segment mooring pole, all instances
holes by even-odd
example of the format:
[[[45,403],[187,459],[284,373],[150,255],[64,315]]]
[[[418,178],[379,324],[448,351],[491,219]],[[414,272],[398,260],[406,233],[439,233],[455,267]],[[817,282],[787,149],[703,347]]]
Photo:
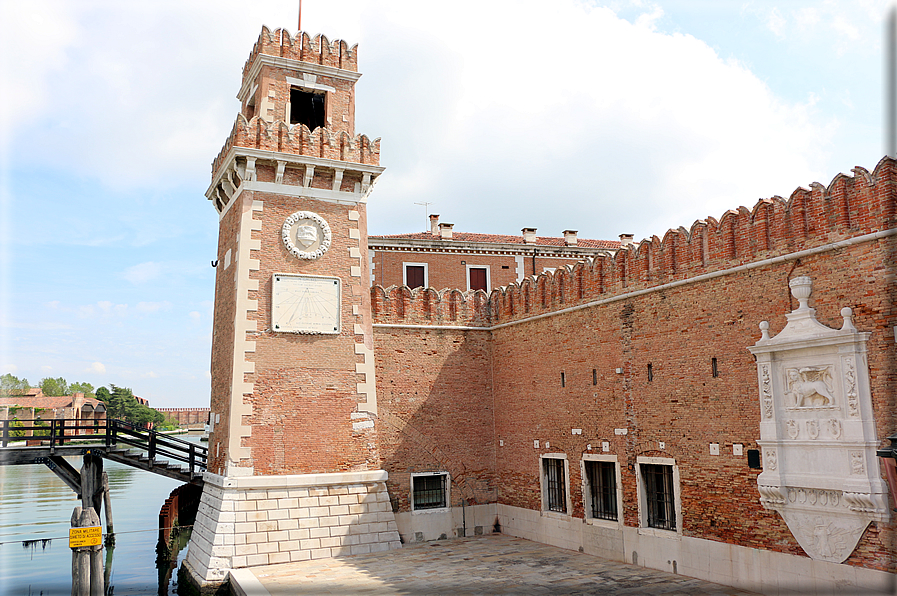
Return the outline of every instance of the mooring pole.
[[[74,535],[74,529],[69,542],[72,552],[72,596],[104,596],[104,586],[103,563],[101,555],[102,547],[99,543],[99,536],[95,537],[86,533]],[[72,529],[91,528],[99,530],[100,519],[93,508],[75,507],[71,519]]]
[[[107,472],[103,471],[102,474],[102,494],[104,506],[104,513],[106,521],[106,535],[105,542],[106,546],[114,545],[115,541],[113,525],[113,521],[111,504],[108,477]]]
[[[103,461],[101,457],[91,454],[89,450],[83,457],[83,464],[81,472],[81,486],[82,508],[93,508],[97,513],[101,510],[103,494]]]

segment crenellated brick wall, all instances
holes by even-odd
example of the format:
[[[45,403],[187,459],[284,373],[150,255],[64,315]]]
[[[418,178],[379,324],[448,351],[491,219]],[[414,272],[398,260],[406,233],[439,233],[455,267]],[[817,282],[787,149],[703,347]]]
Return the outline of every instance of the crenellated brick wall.
[[[786,314],[796,307],[788,288],[789,279],[803,274],[813,278],[813,305],[822,324],[841,327],[840,308],[852,307],[857,328],[872,334],[867,348],[878,439],[897,431],[897,359],[894,264],[897,260],[897,162],[884,157],[872,172],[855,167],[853,177],[839,175],[829,184],[797,189],[787,201],[779,197],[761,200],[751,210],[740,208],[619,250],[615,257],[599,257],[497,289],[490,293],[374,286],[371,291],[380,402],[381,456],[397,511],[408,511],[408,474],[418,471],[447,471],[453,480],[452,492],[475,504],[493,497],[499,505],[541,510],[539,455],[558,452],[568,458],[572,519],[584,517],[581,459],[589,454],[617,456],[621,472],[624,527],[639,527],[636,476],[637,457],[674,458],[680,474],[682,536],[806,557],[779,515],[760,506],[755,470],[747,467],[746,450],[758,448],[760,411],[756,364],[747,348],[760,338],[759,322],[769,321],[771,334],[784,328]],[[873,521],[846,564],[893,572],[897,553],[897,526]],[[719,455],[711,454],[710,444],[719,445]]]

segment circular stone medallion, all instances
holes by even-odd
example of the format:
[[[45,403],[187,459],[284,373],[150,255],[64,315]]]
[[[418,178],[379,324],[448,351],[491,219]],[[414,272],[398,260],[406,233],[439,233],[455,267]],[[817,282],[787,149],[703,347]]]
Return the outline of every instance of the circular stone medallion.
[[[294,256],[301,259],[313,260],[322,257],[330,247],[332,236],[328,223],[321,217],[313,212],[299,211],[289,216],[285,221],[282,227],[282,240],[287,250]]]

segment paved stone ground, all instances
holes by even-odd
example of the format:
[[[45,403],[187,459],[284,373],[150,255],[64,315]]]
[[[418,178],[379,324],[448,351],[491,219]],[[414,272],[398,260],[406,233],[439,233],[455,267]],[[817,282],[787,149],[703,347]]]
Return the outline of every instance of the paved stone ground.
[[[626,595],[711,596],[751,596],[755,593],[678,575],[611,561],[526,540],[502,535],[488,536],[405,545],[401,550],[243,569],[236,576],[235,592],[252,596],[273,595],[344,595],[349,594],[384,595],[451,594],[550,595],[595,594],[619,596]]]

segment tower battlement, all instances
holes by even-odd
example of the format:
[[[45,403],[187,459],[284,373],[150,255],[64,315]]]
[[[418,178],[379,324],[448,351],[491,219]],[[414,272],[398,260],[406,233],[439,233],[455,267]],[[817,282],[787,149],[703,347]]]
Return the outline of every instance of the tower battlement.
[[[274,56],[315,64],[337,68],[348,71],[357,72],[357,43],[350,47],[344,40],[336,39],[331,42],[324,34],[318,34],[312,37],[307,32],[299,31],[294,37],[287,29],[279,28],[272,31],[267,27],[263,26],[260,34],[243,68],[244,79],[249,73],[259,54]]]

